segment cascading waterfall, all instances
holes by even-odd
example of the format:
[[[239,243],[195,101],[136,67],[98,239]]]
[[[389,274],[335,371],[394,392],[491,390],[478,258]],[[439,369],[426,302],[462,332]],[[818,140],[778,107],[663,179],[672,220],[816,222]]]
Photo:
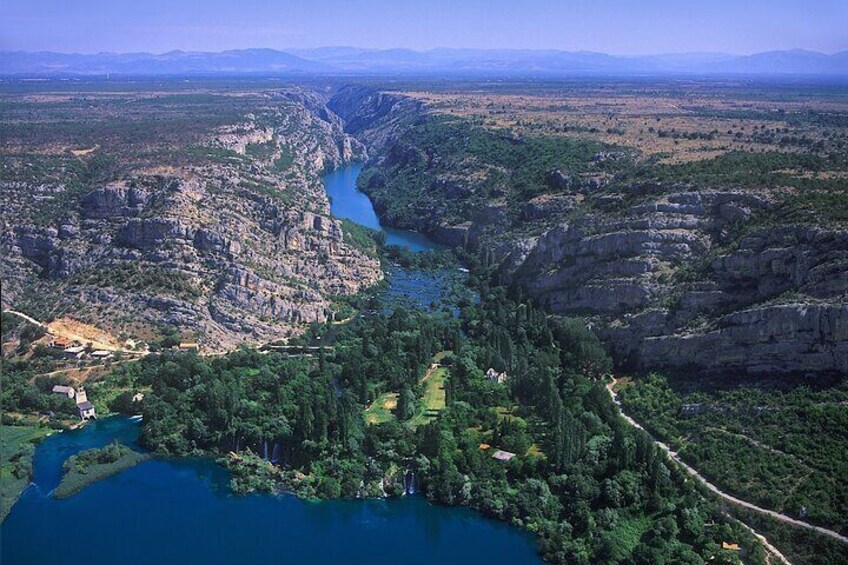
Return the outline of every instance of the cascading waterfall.
[[[268,459],[268,443],[267,439],[263,441],[263,459],[267,461]]]
[[[274,463],[278,463],[280,459],[280,456],[281,446],[279,442],[275,442],[274,445],[272,453],[271,462]]]
[[[405,493],[409,495],[413,495],[416,493],[415,474],[413,470],[408,470],[404,476],[404,485]]]

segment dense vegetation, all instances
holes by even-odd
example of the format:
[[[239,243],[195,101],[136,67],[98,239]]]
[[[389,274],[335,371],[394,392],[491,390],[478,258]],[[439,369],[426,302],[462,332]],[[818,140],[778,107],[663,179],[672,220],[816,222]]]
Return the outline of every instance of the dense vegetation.
[[[231,453],[222,460],[233,470],[233,488],[238,491],[287,489],[307,497],[372,496],[418,488],[436,503],[467,505],[536,532],[544,556],[558,562],[702,562],[711,558],[733,559],[733,554],[720,550],[721,541],[738,541],[750,548],[757,547],[748,534],[715,510],[701,495],[684,486],[681,474],[667,463],[646,435],[632,429],[619,419],[599,379],[609,368],[609,360],[593,335],[579,322],[550,320],[537,309],[508,300],[501,289],[486,290],[481,303],[464,303],[460,317],[395,309],[390,315],[371,314],[322,337],[335,353],[323,350],[310,359],[243,350],[218,359],[203,359],[190,354],[151,356],[135,364],[122,366],[116,371],[137,385],[153,386],[145,397],[142,442],[157,451],[170,454]],[[374,401],[392,394],[397,404],[377,423],[367,424],[364,414]],[[483,372],[491,367],[509,374],[506,385],[487,380]],[[436,387],[423,378],[434,361],[441,366]],[[508,462],[490,456],[495,448],[517,454]]]
[[[657,375],[651,375],[621,389],[620,396],[627,411],[654,433],[674,446],[683,458],[718,485],[745,500],[844,532],[848,531],[848,494],[840,477],[848,466],[848,412],[844,408],[848,397],[848,381],[843,380],[832,387],[791,386],[786,383],[778,383],[770,388],[762,383],[733,386],[728,383],[703,383],[699,386],[686,379],[669,380]],[[684,404],[689,405],[689,412],[682,410]]]
[[[150,455],[137,452],[126,446],[114,442],[106,447],[87,450],[72,456],[67,459],[63,465],[64,475],[60,483],[53,493],[54,497],[58,499],[70,497],[79,492],[87,486],[95,482],[123,471],[137,464],[150,458]]]
[[[764,536],[792,563],[798,564],[802,563],[812,565],[830,565],[844,563],[848,560],[848,554],[844,543],[827,536],[806,529],[792,526],[757,512],[738,507],[729,507],[729,512]]]
[[[69,398],[50,393],[54,384],[68,384],[61,376],[51,377],[40,375],[38,362],[33,363],[25,360],[4,360],[0,362],[0,367],[3,377],[3,389],[0,393],[0,401],[3,407],[3,423],[15,423],[18,419],[18,415],[25,413],[53,413],[57,418],[68,417],[76,417],[75,403]]]
[[[3,424],[13,424],[20,423],[23,415],[30,413],[51,413],[57,418],[51,418],[51,423],[57,427],[61,427],[58,418],[76,416],[75,403],[66,397],[50,393],[55,384],[67,384],[67,380],[60,375],[50,377],[43,374],[52,370],[55,352],[39,344],[33,346],[33,342],[43,337],[45,333],[44,329],[27,322],[12,314],[5,312],[2,315],[2,341],[4,348],[9,347],[11,355],[0,358],[0,375],[2,375],[2,387],[0,387],[0,404]]]
[[[34,451],[34,443],[50,432],[49,428],[37,426],[16,426],[0,425],[0,523],[4,520],[14,503],[29,483],[32,477],[32,459]]]
[[[472,121],[445,117],[434,117],[406,133],[386,158],[382,167],[365,169],[358,182],[373,199],[382,219],[390,225],[421,229],[436,211],[450,219],[470,218],[480,211],[478,207],[496,199],[505,199],[512,213],[518,214],[520,204],[540,194],[555,191],[550,174],[555,169],[569,175],[602,171],[614,163],[617,168],[625,167],[631,161],[622,153],[606,163],[593,159],[607,146],[594,142],[573,140],[561,137],[524,137],[484,128]],[[463,171],[467,174],[460,179],[456,171]]]

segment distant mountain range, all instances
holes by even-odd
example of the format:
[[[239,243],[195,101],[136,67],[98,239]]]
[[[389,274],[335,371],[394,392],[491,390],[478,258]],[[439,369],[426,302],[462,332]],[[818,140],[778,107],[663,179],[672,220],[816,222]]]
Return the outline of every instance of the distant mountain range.
[[[715,53],[688,53],[629,57],[582,51],[530,50],[433,49],[428,51],[401,49],[376,50],[345,47],[326,47],[313,49],[253,49],[233,50],[216,53],[174,51],[162,54],[138,53],[69,54],[49,52],[0,52],[0,76],[90,76],[107,74],[145,76],[161,75],[302,74],[353,74],[533,76],[690,74],[709,75],[806,75],[848,77],[848,50],[831,55],[803,50],[773,51],[744,56]]]

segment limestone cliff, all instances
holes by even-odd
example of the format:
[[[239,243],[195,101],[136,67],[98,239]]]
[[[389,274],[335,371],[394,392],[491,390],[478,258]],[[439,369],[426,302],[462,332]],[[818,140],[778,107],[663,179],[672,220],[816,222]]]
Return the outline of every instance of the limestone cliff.
[[[189,156],[188,162],[165,166],[144,162],[135,154],[123,154],[127,171],[103,184],[82,183],[35,186],[30,182],[7,180],[0,185],[4,200],[2,242],[3,306],[28,310],[38,316],[71,314],[125,335],[153,338],[163,325],[170,325],[214,350],[296,334],[308,323],[333,319],[333,296],[356,293],[382,279],[379,261],[347,243],[340,223],[329,216],[329,205],[320,177],[323,171],[364,156],[363,146],[341,130],[341,122],[316,95],[303,90],[273,91],[253,101],[239,101],[233,121],[207,128],[192,144],[168,149]],[[31,200],[33,192],[44,195],[45,206],[62,201],[52,216],[43,220]]]
[[[743,187],[632,179],[640,168],[639,155],[625,148],[564,140],[534,140],[505,131],[472,126],[466,121],[440,116],[433,110],[402,95],[344,88],[330,103],[347,121],[347,130],[368,144],[371,159],[362,180],[385,221],[425,231],[444,243],[481,250],[499,265],[501,280],[514,285],[553,314],[584,317],[610,346],[619,367],[754,375],[848,373],[848,231],[838,222],[821,221],[798,205],[795,192],[763,186]],[[794,208],[804,220],[789,218]]]

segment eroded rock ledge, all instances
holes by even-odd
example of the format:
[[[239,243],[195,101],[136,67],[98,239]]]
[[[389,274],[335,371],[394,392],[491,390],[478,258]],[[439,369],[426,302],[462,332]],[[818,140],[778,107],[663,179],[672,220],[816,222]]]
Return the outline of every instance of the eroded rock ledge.
[[[440,147],[421,145],[414,134],[415,125],[429,118],[432,110],[399,94],[347,88],[330,102],[347,121],[347,130],[370,146],[370,186],[377,198],[377,210],[386,210],[386,181],[392,175],[412,173],[428,196],[414,203],[424,208],[414,216],[416,228],[447,244],[490,249],[505,281],[521,287],[525,294],[554,314],[584,317],[609,345],[620,368],[762,375],[848,373],[848,232],[838,226],[789,223],[757,224],[741,229],[778,207],[780,190],[762,189],[695,188],[687,185],[611,184],[609,175],[572,175],[553,169],[548,176],[549,192],[529,199],[519,206],[507,199],[509,187],[494,191],[489,199],[474,198],[491,165],[451,156],[464,164],[465,170],[443,171]],[[525,143],[518,137],[508,142]]]
[[[346,242],[341,224],[331,217],[321,178],[323,171],[365,156],[363,145],[342,131],[340,119],[314,94],[298,90],[275,93],[236,123],[212,130],[195,150],[222,156],[212,163],[159,170],[148,167],[134,168],[123,178],[105,185],[86,187],[78,197],[70,198],[59,219],[46,225],[28,220],[27,195],[34,188],[27,183],[4,182],[3,253],[3,307],[32,301],[32,285],[53,296],[63,310],[110,329],[130,335],[171,323],[212,350],[232,347],[240,343],[276,339],[302,331],[306,323],[333,319],[332,296],[356,293],[382,279],[379,262]],[[48,193],[50,198],[61,196],[67,188],[55,185]]]

